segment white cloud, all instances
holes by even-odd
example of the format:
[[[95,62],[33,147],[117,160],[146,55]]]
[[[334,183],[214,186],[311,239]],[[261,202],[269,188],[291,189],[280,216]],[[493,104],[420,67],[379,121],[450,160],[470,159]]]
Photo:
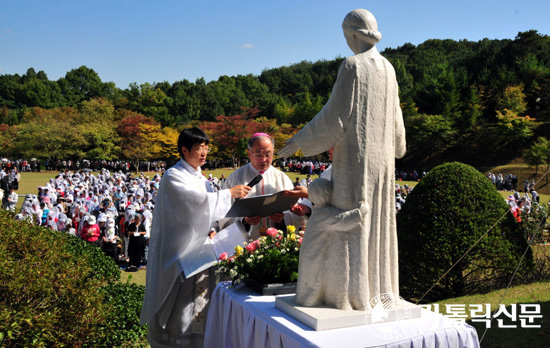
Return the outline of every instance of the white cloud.
[[[246,43],[248,44],[244,44],[240,46],[240,48],[245,49],[250,49],[255,47],[254,44]]]

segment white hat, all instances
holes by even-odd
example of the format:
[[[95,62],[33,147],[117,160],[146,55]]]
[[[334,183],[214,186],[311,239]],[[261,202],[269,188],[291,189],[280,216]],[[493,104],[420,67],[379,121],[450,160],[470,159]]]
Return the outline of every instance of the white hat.
[[[87,220],[86,220],[89,225],[93,225],[96,224],[96,219],[94,215],[89,215],[91,216],[88,216]]]
[[[107,220],[107,215],[104,213],[100,213],[98,216],[97,221],[100,222],[106,222]]]

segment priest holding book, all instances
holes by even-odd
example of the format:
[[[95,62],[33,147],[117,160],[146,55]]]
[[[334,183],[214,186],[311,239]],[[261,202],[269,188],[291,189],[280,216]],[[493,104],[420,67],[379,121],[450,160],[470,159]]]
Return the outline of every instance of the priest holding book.
[[[233,172],[227,179],[224,185],[224,189],[237,185],[245,185],[251,182],[259,175],[261,175],[261,180],[251,188],[247,198],[261,195],[272,194],[285,190],[293,190],[293,184],[289,177],[278,169],[272,166],[274,151],[274,139],[265,133],[256,133],[248,140],[248,154],[250,162],[246,165]],[[274,227],[278,229],[285,230],[287,225],[301,226],[303,222],[311,212],[311,202],[306,199],[302,199],[291,209],[283,212],[275,213],[268,217],[263,218],[259,216],[247,216],[237,219],[243,223],[251,239],[256,239],[263,235],[269,227]]]
[[[202,346],[209,300],[216,283],[216,278],[212,268],[201,271],[196,258],[196,245],[202,245],[208,236],[212,236],[216,233],[212,229],[217,220],[224,218],[232,203],[232,199],[245,197],[251,189],[245,185],[225,186],[228,188],[214,193],[210,183],[202,174],[200,168],[205,162],[210,140],[201,129],[195,127],[183,130],[178,139],[178,150],[182,158],[178,163],[166,171],[161,180],[156,202],[149,244],[149,253],[145,295],[141,316],[141,324],[148,324],[148,341],[152,347],[173,347]]]

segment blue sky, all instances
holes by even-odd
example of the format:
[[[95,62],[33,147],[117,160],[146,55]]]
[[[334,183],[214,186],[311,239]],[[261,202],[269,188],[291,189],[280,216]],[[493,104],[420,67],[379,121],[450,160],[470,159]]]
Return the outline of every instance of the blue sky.
[[[36,71],[44,70],[50,80],[57,80],[71,70],[84,65],[96,71],[104,82],[112,81],[120,88],[127,88],[130,83],[173,82],[186,79],[192,82],[203,76],[206,81],[217,80],[220,75],[259,74],[265,69],[288,65],[302,61],[330,60],[351,55],[342,33],[341,22],[348,12],[357,8],[364,8],[372,12],[377,19],[382,38],[377,48],[395,48],[406,43],[417,45],[428,39],[446,39],[478,41],[484,38],[495,39],[514,39],[519,32],[533,29],[544,35],[550,35],[550,0],[541,0],[413,1],[289,0],[218,1],[214,0],[56,0],[0,0],[0,74],[23,74],[32,66]]]

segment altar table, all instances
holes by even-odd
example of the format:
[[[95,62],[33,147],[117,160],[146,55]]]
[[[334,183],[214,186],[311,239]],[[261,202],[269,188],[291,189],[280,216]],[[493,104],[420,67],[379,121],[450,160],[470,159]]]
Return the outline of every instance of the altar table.
[[[471,326],[423,309],[421,318],[322,331],[316,331],[284,313],[275,307],[275,296],[260,296],[242,284],[234,288],[229,288],[229,282],[223,282],[218,284],[212,295],[208,316],[204,348],[303,348],[307,347],[356,348],[374,347],[401,348],[447,348],[479,348],[479,341],[475,329]]]

